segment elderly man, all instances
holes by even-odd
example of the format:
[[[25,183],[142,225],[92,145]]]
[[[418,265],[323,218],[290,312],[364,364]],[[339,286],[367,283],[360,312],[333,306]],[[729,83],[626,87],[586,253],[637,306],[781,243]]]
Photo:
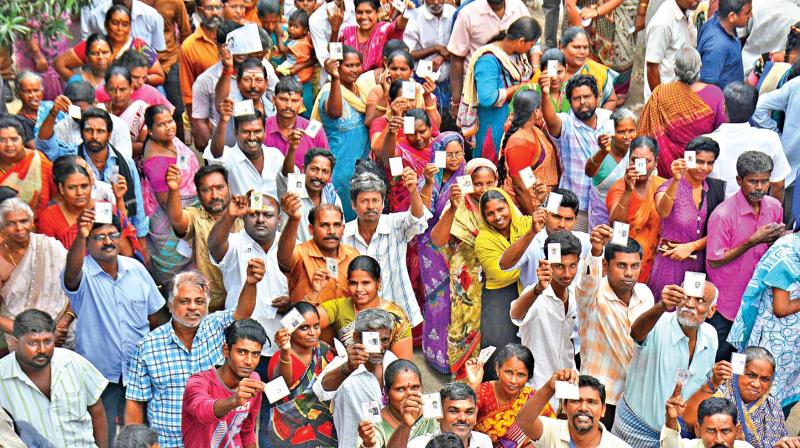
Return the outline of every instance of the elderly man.
[[[144,423],[145,411],[149,424],[157,433],[161,447],[181,447],[181,403],[186,382],[190,375],[206,370],[222,363],[221,348],[223,337],[223,330],[235,320],[247,318],[252,314],[256,300],[256,286],[265,274],[264,260],[254,258],[247,261],[247,278],[239,296],[239,302],[235,309],[208,314],[209,294],[208,280],[201,274],[191,271],[178,274],[174,280],[169,304],[172,320],[156,329],[138,342],[128,373],[130,380],[126,394],[125,419],[127,423]]]
[[[42,102],[44,96],[44,92],[41,75],[35,72],[27,70],[22,70],[15,76],[16,93],[20,100],[22,105],[17,115],[25,129],[24,140],[27,147],[35,149],[35,132],[38,128],[39,108]]]
[[[118,434],[113,448],[159,448],[157,433],[145,425],[141,424],[129,424],[122,428]]]

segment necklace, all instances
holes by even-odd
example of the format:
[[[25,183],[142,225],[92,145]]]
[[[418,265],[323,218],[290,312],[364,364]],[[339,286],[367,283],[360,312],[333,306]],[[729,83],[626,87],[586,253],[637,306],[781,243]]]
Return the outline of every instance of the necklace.
[[[395,416],[393,411],[391,405],[387,405],[386,410],[387,410],[387,414],[390,416],[397,426],[401,425],[400,424],[400,419],[399,419]]]
[[[4,239],[3,243],[3,247],[4,245],[6,251],[8,260],[12,263],[14,267],[17,267],[17,263],[14,259],[13,255],[10,250],[8,246],[6,241]]]

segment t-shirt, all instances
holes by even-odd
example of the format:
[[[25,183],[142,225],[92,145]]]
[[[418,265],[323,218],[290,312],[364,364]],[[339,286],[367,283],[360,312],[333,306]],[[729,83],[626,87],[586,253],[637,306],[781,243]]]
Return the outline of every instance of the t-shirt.
[[[337,337],[345,346],[349,346],[352,340],[353,326],[356,313],[350,298],[339,298],[321,303],[321,307],[326,311],[330,322],[336,332]],[[391,340],[391,345],[403,339],[411,337],[411,324],[405,313],[397,305],[392,302],[382,300],[379,308],[389,312],[395,319],[395,325]]]
[[[184,445],[188,447],[239,448],[256,443],[255,426],[262,400],[262,394],[258,394],[243,405],[236,408],[220,419],[215,416],[213,410],[215,401],[228,398],[233,395],[234,391],[228,388],[219,377],[215,368],[210,369],[193,375],[188,379],[183,398],[181,429]],[[250,374],[251,379],[260,380],[259,375],[254,372]]]

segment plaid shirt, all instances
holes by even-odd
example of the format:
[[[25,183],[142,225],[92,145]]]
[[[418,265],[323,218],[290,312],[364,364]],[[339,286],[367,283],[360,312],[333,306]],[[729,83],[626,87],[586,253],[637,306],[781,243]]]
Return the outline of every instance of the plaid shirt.
[[[138,343],[129,366],[126,399],[147,402],[147,415],[150,426],[158,433],[159,443],[164,448],[183,446],[181,434],[181,408],[184,389],[189,376],[209,369],[222,363],[223,329],[234,321],[232,309],[209,314],[201,323],[194,338],[191,351],[187,349],[174,332],[171,322],[163,325],[150,333]]]
[[[590,256],[585,262],[588,267],[588,272],[582,271],[576,290],[576,297],[578,305],[578,325],[581,344],[581,374],[594,376],[602,383],[606,385],[607,393],[606,403],[616,405],[625,389],[626,373],[633,355],[634,341],[630,336],[631,324],[642,314],[654,305],[653,294],[645,284],[637,283],[627,306],[618,298],[609,285],[607,278],[602,277],[602,257]]]

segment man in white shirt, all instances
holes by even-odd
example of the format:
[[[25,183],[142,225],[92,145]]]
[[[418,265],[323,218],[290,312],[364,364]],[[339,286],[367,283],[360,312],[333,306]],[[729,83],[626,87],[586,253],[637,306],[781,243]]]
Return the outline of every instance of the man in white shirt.
[[[325,62],[329,57],[329,43],[332,33],[331,21],[338,24],[339,28],[356,25],[355,8],[352,0],[331,0],[324,4],[324,7],[319,7],[313,12],[309,18],[309,28],[315,54],[320,66],[324,66]],[[328,73],[324,70],[320,70],[320,86],[324,85],[328,80]]]
[[[424,5],[410,12],[411,17],[409,20],[403,35],[403,40],[416,61],[425,60],[432,61],[434,71],[439,70],[439,77],[435,81],[437,88],[434,92],[438,99],[440,111],[447,110],[451,95],[449,82],[450,72],[450,54],[447,49],[456,8],[442,0],[426,0]]]
[[[166,44],[164,34],[164,21],[160,13],[153,7],[139,0],[113,0],[100,3],[87,15],[81,14],[81,37],[84,41],[93,33],[105,34],[105,15],[112,5],[123,5],[129,9],[131,16],[131,35],[143,40],[155,50],[161,52],[166,50]]]
[[[725,106],[728,122],[721,124],[718,129],[704,137],[709,137],[719,144],[719,156],[715,161],[710,177],[726,181],[725,198],[731,197],[740,189],[736,180],[736,163],[740,155],[746,151],[753,150],[765,153],[772,159],[774,167],[770,175],[770,195],[782,202],[784,194],[785,180],[791,173],[791,168],[787,158],[779,135],[772,130],[753,127],[749,124],[749,120],[755,111],[758,100],[758,93],[755,88],[744,82],[733,82],[724,88]]]
[[[752,17],[748,26],[745,30],[746,38],[742,53],[743,68],[746,75],[750,73],[757,58],[764,53],[780,52],[785,50],[787,42],[787,37],[789,29],[800,20],[800,0],[771,0],[767,1],[754,1],[752,8]]]
[[[660,448],[667,448],[752,448],[752,445],[745,441],[735,439],[741,430],[741,424],[737,423],[737,406],[728,399],[720,397],[712,397],[705,400],[698,407],[697,423],[694,428],[695,435],[700,435],[700,439],[681,439],[678,417],[682,416],[685,409],[686,403],[681,397],[681,386],[679,383],[666,405],[666,419],[660,434]]]
[[[674,62],[677,50],[685,46],[696,47],[697,31],[687,16],[687,10],[694,10],[698,5],[700,0],[666,0],[660,6],[647,25],[646,32],[645,75],[645,99],[649,98],[653,89],[659,85],[671,82],[676,79]]]

